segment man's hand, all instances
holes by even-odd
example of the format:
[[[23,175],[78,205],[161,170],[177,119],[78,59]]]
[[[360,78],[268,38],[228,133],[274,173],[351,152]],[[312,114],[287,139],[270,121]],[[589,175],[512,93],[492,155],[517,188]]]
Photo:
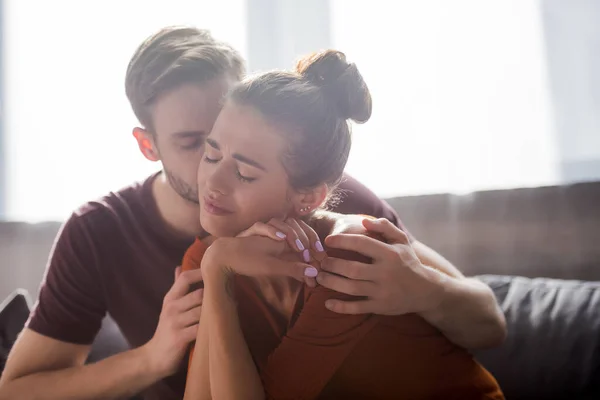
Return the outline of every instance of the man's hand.
[[[175,282],[164,298],[163,305],[157,328],[153,337],[144,347],[150,364],[163,377],[171,375],[176,372],[191,342],[196,338],[201,309],[203,289],[199,289],[189,293],[191,286],[202,280],[201,270],[197,269],[183,272],[177,267],[175,274]]]
[[[424,312],[437,307],[441,301],[446,275],[432,268],[423,265],[415,253],[405,233],[386,219],[373,220],[361,218],[362,229],[354,224],[343,225],[339,229],[346,232],[357,232],[334,234],[326,238],[325,242],[328,247],[336,249],[357,252],[372,259],[371,264],[328,257],[320,264],[324,271],[317,276],[318,283],[333,290],[352,295],[368,297],[366,300],[347,302],[336,300],[329,300],[326,305],[332,311],[349,314],[370,313],[393,315]],[[367,236],[363,233],[379,235],[385,242]]]
[[[455,344],[472,350],[496,346],[503,342],[506,335],[506,320],[491,289],[479,280],[465,278],[456,267],[436,252],[418,241],[409,242],[406,234],[387,220],[377,220],[363,219],[364,233],[354,223],[342,225],[342,232],[347,229],[360,234],[339,233],[328,237],[325,241],[330,248],[358,252],[372,259],[370,264],[327,257],[322,263],[322,271],[317,278],[317,282],[331,289],[351,295],[365,296],[366,300],[347,302],[330,300],[326,305],[330,310],[341,313],[369,313],[395,315],[417,313],[442,332]]]

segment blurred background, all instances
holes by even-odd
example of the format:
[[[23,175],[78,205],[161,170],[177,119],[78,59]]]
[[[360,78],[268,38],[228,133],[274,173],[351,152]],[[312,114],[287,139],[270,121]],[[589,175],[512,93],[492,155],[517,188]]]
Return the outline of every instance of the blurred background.
[[[474,191],[560,184],[600,179],[600,2],[592,0],[453,0],[217,0],[126,1],[28,0],[3,0],[2,9],[0,171],[0,214],[4,219],[24,221],[64,220],[77,205],[145,177],[160,166],[146,161],[138,152],[130,130],[137,123],[124,94],[125,69],[135,48],[147,36],[165,25],[188,24],[210,29],[214,35],[236,46],[248,60],[250,71],[291,67],[298,56],[323,48],[333,47],[341,50],[360,67],[374,97],[374,116],[367,124],[356,127],[348,171],[382,197],[445,193],[467,194]]]

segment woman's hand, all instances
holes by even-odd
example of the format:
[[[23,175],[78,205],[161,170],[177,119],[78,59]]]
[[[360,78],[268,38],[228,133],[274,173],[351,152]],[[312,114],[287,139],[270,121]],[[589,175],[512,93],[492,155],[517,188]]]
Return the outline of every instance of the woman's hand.
[[[322,260],[325,256],[323,246],[317,233],[307,224],[303,221],[289,218],[285,220],[273,219],[266,223],[258,222],[238,235],[237,237],[260,236],[265,236],[277,241],[285,241],[289,244],[290,248],[302,253],[302,256],[305,262],[310,262],[311,258]]]
[[[299,260],[299,255],[297,251],[291,249],[285,240],[274,240],[270,237],[252,235],[243,237],[227,238],[219,238],[207,249],[202,261],[202,274],[205,282],[209,280],[217,273],[221,274],[236,273],[241,275],[258,277],[265,276],[287,276],[306,283],[306,278],[315,278],[318,272],[314,266]]]
[[[276,241],[286,241],[290,249],[301,253],[304,263],[311,264],[319,270],[320,263],[326,255],[322,244],[316,232],[307,224],[303,221],[290,218],[286,220],[273,219],[266,223],[258,222],[248,229],[239,234],[237,237],[261,236],[270,238]],[[304,281],[310,287],[316,287],[316,282],[313,277],[306,277]],[[297,258],[291,253],[282,255],[281,259],[291,261]]]

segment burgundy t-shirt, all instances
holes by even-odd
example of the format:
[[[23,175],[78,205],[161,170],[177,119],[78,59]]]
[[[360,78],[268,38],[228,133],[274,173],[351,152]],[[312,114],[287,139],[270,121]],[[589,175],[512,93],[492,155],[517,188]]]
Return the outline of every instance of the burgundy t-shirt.
[[[152,191],[152,184],[158,173],[142,182],[132,185],[99,200],[88,203],[72,214],[60,230],[52,250],[38,300],[27,324],[28,328],[38,333],[61,341],[79,344],[91,344],[100,328],[102,320],[107,313],[113,318],[132,347],[138,347],[149,341],[155,332],[164,296],[173,284],[175,267],[181,263],[185,251],[193,243],[193,238],[179,238],[170,233],[160,216]],[[404,229],[397,215],[390,206],[353,178],[346,176],[340,187],[343,194],[340,202],[332,211],[348,214],[363,214],[386,218]],[[185,384],[187,356],[177,374],[159,382],[145,392],[145,398],[166,400],[182,398]]]

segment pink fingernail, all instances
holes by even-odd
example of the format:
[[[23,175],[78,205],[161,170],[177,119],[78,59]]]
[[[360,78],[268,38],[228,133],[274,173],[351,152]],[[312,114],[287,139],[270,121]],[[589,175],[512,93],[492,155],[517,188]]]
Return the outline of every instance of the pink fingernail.
[[[295,239],[297,240],[295,242],[297,246],[299,251],[303,251],[304,249],[304,247],[302,243],[299,239]]]
[[[307,277],[316,277],[318,274],[318,272],[316,268],[312,267],[307,267],[304,272],[304,275]]]
[[[316,246],[317,251],[322,252],[324,251],[324,249],[320,241],[317,241],[315,244],[315,248]]]
[[[308,263],[310,260],[310,253],[308,249],[307,249],[303,251],[303,257],[305,262]]]
[[[276,236],[282,239],[286,238],[286,235],[282,232],[276,232]]]

